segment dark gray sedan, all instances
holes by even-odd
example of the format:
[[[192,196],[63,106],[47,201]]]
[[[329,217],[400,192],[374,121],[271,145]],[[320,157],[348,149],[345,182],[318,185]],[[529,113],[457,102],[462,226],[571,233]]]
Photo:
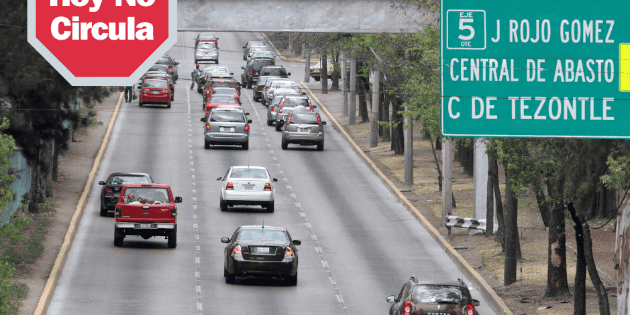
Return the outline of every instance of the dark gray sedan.
[[[288,148],[288,144],[293,143],[303,145],[317,145],[317,151],[323,151],[324,147],[324,126],[326,122],[321,120],[321,118],[318,113],[310,111],[304,107],[304,109],[294,110],[290,113],[282,129],[282,141],[281,146],[284,151]]]
[[[204,127],[205,149],[210,149],[211,145],[241,145],[243,149],[248,150],[250,124],[253,122],[245,117],[250,113],[244,113],[240,106],[220,106],[213,109],[208,116],[201,119],[201,121],[207,123]]]

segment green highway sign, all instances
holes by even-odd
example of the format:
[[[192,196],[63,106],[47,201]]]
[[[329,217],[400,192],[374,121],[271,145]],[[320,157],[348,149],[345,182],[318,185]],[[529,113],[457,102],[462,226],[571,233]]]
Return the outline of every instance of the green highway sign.
[[[594,3],[585,1],[517,1],[500,2],[485,0],[450,0],[442,3],[441,29],[442,79],[442,96],[441,107],[442,135],[446,137],[546,137],[603,138],[630,138],[630,94],[622,93],[619,78],[620,44],[630,43],[630,20],[625,16],[630,8],[630,2],[617,0]]]

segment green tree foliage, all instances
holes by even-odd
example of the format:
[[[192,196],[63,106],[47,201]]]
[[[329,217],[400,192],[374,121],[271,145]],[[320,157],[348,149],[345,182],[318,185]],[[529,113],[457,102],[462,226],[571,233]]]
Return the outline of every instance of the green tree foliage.
[[[9,203],[14,200],[15,192],[10,187],[15,179],[15,175],[11,175],[12,168],[10,159],[14,154],[13,148],[15,144],[13,137],[4,133],[5,130],[9,128],[9,121],[5,116],[1,125],[0,126],[0,209],[7,209]],[[0,222],[1,226],[3,222]]]

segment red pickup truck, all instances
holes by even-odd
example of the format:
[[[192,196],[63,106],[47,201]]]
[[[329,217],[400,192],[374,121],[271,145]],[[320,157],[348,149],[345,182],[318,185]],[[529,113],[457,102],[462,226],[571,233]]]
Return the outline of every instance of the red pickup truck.
[[[176,203],[182,203],[182,197],[173,197],[171,189],[168,185],[151,183],[144,184],[127,184],[123,186],[118,202],[115,209],[115,225],[114,246],[122,246],[125,235],[135,235],[140,236],[145,239],[155,236],[165,236],[168,241],[168,248],[175,248],[177,244],[177,208]]]

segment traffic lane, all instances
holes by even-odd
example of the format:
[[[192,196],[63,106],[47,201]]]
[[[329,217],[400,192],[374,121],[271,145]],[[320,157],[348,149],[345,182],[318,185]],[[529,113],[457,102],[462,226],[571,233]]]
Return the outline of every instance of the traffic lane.
[[[395,198],[382,183],[350,148],[345,140],[334,129],[327,127],[325,152],[316,152],[308,147],[290,146],[279,158],[280,162],[288,165],[286,173],[298,197],[304,196],[307,216],[312,216],[318,221],[310,223],[324,229],[316,235],[323,238],[322,243],[331,245],[322,247],[325,253],[328,247],[333,251],[329,258],[332,272],[340,285],[340,292],[344,292],[344,298],[350,310],[354,304],[361,309],[388,309],[390,305],[383,300],[393,292],[399,291],[404,281],[414,274],[420,279],[434,279],[438,277],[452,279],[465,278],[430,235]],[[483,302],[479,309],[489,313],[493,313],[484,299],[474,289],[473,296]],[[280,147],[281,133],[275,133],[273,142],[275,147]],[[351,263],[347,263],[347,257],[357,257]],[[360,289],[367,287],[373,289],[366,293]],[[417,255],[401,255],[401,253],[422,253]],[[324,121],[329,119],[324,113],[320,112]],[[376,303],[370,307],[365,308],[366,303]],[[399,244],[414,244],[402,248]],[[397,222],[405,222],[403,229]]]
[[[114,219],[110,217],[100,217],[98,211],[100,204],[100,187],[97,182],[105,179],[113,171],[145,172],[151,174],[156,181],[170,184],[176,195],[183,196],[185,202],[179,205],[180,211],[189,208],[190,193],[186,187],[190,187],[189,169],[180,169],[176,162],[178,156],[186,155],[185,143],[179,140],[187,122],[184,116],[173,113],[178,101],[174,102],[171,109],[154,106],[139,109],[137,100],[130,104],[123,103],[112,136],[86,206],[85,212],[48,310],[49,314],[105,314],[120,313],[149,314],[166,312],[189,313],[196,311],[194,268],[194,249],[191,245],[192,236],[181,230],[178,234],[178,249],[168,249],[164,237],[145,240],[128,237],[122,249],[113,246]],[[179,226],[189,226],[190,222],[183,215],[178,222]]]
[[[202,290],[210,291],[211,303],[218,313],[232,312],[241,308],[245,312],[251,311],[254,304],[257,314],[295,314],[295,307],[285,301],[302,301],[311,305],[323,305],[317,310],[304,310],[304,313],[313,313],[340,314],[342,310],[334,294],[326,273],[321,267],[318,260],[313,258],[316,252],[308,247],[309,239],[308,233],[303,232],[304,228],[297,213],[290,213],[295,206],[282,182],[275,183],[276,199],[276,213],[264,213],[260,207],[235,207],[224,213],[219,210],[218,203],[221,184],[216,181],[216,177],[222,176],[231,165],[261,165],[267,167],[272,176],[280,178],[279,173],[267,144],[265,133],[260,120],[252,111],[257,104],[252,104],[250,97],[243,97],[243,108],[250,113],[249,118],[253,120],[250,135],[250,149],[245,151],[228,147],[216,147],[210,150],[203,150],[203,136],[201,128],[193,145],[195,153],[199,152],[199,158],[195,160],[195,165],[208,165],[204,173],[197,176],[197,190],[205,192],[199,198],[200,216],[200,226],[205,227],[202,232],[202,260],[204,264],[202,279]],[[303,240],[303,245],[298,247],[298,254],[300,258],[298,287],[287,287],[280,280],[253,279],[238,279],[235,285],[225,284],[223,273],[225,244],[220,243],[220,238],[226,236],[230,237],[238,226],[250,224],[260,225],[263,218],[267,225],[282,226],[288,229],[294,239]],[[228,303],[234,296],[252,302],[241,306]],[[218,174],[210,173],[211,169],[216,169]]]

